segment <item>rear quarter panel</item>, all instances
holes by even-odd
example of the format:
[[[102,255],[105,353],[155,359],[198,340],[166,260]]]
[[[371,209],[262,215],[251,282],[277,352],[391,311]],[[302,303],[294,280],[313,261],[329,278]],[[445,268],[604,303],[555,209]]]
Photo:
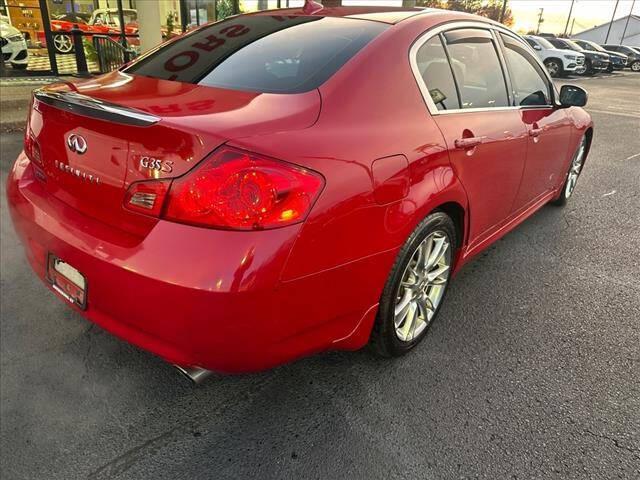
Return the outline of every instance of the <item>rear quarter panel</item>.
[[[391,27],[372,42],[319,89],[322,100],[322,109],[316,125],[304,131],[245,138],[234,142],[238,146],[257,151],[316,170],[325,177],[326,185],[304,225],[293,249],[282,277],[285,282],[338,267],[382,253],[399,249],[416,225],[431,211],[446,202],[454,202],[466,207],[466,196],[451,167],[447,150],[441,133],[429,114],[410,67],[408,52],[412,43],[432,22],[416,22]],[[405,197],[384,205],[376,201],[372,166],[377,159],[401,155],[407,158],[406,172],[397,172],[408,179],[408,189]],[[388,259],[379,265],[386,278],[391,265]]]

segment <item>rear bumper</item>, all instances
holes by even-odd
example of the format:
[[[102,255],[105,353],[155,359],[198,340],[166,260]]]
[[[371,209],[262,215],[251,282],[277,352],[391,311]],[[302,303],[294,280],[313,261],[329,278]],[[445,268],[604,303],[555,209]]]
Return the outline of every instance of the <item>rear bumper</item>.
[[[116,335],[175,364],[200,367],[223,372],[235,373],[261,370],[316,352],[331,348],[356,349],[366,343],[382,286],[395,252],[388,252],[296,280],[281,282],[280,276],[300,229],[300,225],[259,232],[233,232],[199,228],[161,221],[143,239],[118,231],[86,216],[49,196],[35,178],[29,161],[22,153],[8,177],[7,194],[11,216],[32,268],[46,284],[46,256],[51,252],[76,268],[87,278],[87,309],[79,312],[88,319]]]

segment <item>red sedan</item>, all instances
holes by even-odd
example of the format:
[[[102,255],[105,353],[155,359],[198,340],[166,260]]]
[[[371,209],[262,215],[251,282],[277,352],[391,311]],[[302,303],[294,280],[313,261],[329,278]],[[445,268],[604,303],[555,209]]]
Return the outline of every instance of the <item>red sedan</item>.
[[[329,9],[292,9],[238,16],[200,28],[168,42],[119,71],[72,85],[51,86],[35,93],[23,150],[9,176],[7,189],[11,214],[33,269],[59,297],[106,330],[173,363],[196,380],[211,371],[244,372],[260,370],[328,349],[356,350],[369,344],[384,357],[406,354],[424,338],[438,314],[453,275],[472,258],[549,202],[563,206],[573,193],[593,137],[592,121],[582,108],[587,94],[579,87],[565,86],[558,92],[528,43],[499,24],[476,16],[439,10],[349,7]]]

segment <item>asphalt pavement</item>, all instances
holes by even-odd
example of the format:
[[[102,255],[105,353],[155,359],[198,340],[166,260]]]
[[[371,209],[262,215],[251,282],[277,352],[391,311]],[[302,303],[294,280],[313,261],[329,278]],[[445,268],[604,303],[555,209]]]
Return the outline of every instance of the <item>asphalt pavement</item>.
[[[594,144],[573,198],[565,209],[547,206],[461,271],[433,328],[419,348],[401,359],[382,361],[367,352],[325,353],[262,374],[213,378],[198,388],[191,387],[169,365],[91,325],[50,293],[31,272],[8,219],[4,188],[7,172],[21,147],[21,134],[0,135],[1,204],[0,381],[0,466],[3,479],[298,479],[394,479],[487,478],[601,479],[640,478],[640,137],[640,74],[625,73],[603,78],[570,80],[588,89],[595,126]]]

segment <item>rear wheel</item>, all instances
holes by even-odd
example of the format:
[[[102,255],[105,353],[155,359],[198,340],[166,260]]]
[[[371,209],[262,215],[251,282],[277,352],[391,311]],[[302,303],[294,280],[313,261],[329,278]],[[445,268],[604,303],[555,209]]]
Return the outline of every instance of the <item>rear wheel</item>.
[[[377,319],[369,343],[380,356],[390,357],[403,355],[414,347],[423,339],[438,313],[448,287],[454,256],[454,248],[456,240],[455,227],[451,218],[441,212],[435,212],[423,220],[410,236],[401,250],[391,272],[381,298]]]
[[[635,72],[640,72],[640,60],[636,60],[630,65],[630,69]]]
[[[583,167],[586,153],[586,136],[583,136],[570,165],[562,190],[558,198],[552,202],[554,205],[561,206],[566,205],[568,200],[574,192],[576,184]]]
[[[563,72],[563,66],[558,60],[552,59],[550,60],[546,60],[544,63],[551,77],[554,78],[562,76]]]

